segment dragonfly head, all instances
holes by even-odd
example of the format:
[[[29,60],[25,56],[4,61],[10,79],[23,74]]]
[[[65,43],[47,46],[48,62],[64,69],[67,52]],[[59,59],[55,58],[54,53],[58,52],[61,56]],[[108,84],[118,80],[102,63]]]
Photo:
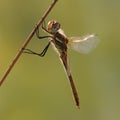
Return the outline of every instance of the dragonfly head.
[[[48,32],[52,34],[56,34],[60,28],[60,23],[57,22],[57,21],[51,20],[53,21],[49,21],[47,27]]]

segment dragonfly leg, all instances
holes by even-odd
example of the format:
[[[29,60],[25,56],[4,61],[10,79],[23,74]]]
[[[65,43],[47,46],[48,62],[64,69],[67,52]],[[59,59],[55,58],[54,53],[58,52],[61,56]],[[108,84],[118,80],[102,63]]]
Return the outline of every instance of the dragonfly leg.
[[[45,26],[46,26],[45,19],[42,24],[42,28],[45,32],[49,33]]]
[[[42,29],[46,30],[46,26],[45,19],[42,23]]]
[[[51,36],[41,36],[39,32],[39,28],[40,27],[36,26],[36,35],[38,39],[51,38],[53,37]],[[47,31],[45,27],[42,25],[42,29],[46,31]]]
[[[41,53],[37,53],[29,49],[24,49],[24,51],[22,52],[35,55],[42,57],[45,55],[50,45],[50,41],[46,46]]]

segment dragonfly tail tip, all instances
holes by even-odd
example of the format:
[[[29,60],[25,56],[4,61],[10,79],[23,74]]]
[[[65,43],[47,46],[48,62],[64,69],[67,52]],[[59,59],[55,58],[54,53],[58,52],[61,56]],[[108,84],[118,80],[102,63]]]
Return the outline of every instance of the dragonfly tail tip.
[[[77,108],[80,109],[80,105],[77,105]]]

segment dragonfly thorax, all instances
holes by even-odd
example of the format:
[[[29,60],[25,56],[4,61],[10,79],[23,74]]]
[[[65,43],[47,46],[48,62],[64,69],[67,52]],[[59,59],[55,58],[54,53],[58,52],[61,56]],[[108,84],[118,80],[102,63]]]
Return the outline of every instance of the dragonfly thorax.
[[[56,34],[60,28],[60,23],[57,22],[57,21],[51,20],[53,21],[49,21],[47,27],[48,32],[51,34]]]

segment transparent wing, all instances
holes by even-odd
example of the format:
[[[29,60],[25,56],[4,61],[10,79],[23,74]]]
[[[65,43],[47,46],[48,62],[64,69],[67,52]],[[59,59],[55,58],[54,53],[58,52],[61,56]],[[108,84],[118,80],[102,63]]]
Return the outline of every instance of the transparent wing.
[[[66,36],[64,31],[61,29],[59,29],[58,32],[65,36]]]
[[[70,44],[74,50],[75,50],[81,53],[86,54],[93,50],[97,45],[99,43],[99,39],[97,35],[93,34],[89,35],[88,35],[81,37],[71,37],[69,43],[70,41]]]

